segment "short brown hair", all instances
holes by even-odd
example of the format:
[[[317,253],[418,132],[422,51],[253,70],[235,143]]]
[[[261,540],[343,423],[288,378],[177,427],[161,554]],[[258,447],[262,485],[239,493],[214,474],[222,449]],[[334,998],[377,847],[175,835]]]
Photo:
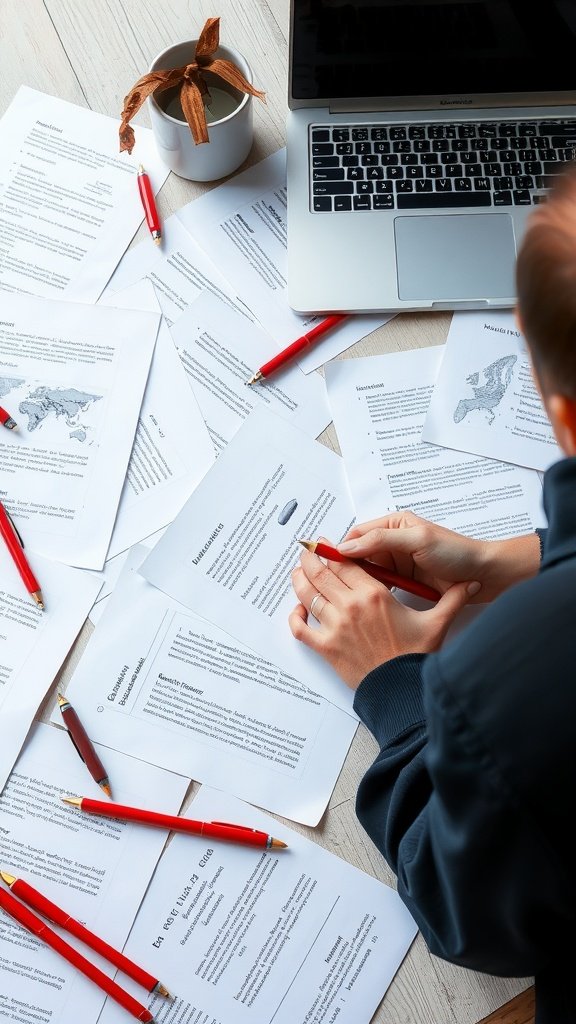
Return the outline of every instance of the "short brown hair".
[[[557,389],[563,394],[576,399],[576,161],[565,166],[562,173],[555,178],[549,197],[532,212],[517,255],[516,268],[517,305],[525,338],[537,372],[543,384]]]

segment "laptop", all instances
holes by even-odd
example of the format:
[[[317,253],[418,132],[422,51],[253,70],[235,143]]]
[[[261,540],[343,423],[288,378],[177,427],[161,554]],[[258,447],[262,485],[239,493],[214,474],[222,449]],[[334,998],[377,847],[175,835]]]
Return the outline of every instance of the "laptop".
[[[545,198],[554,175],[576,155],[576,0],[546,0],[534,8],[525,0],[291,0],[287,142],[288,231],[288,300],[294,310],[305,313],[511,308],[515,301],[515,254],[531,209]]]

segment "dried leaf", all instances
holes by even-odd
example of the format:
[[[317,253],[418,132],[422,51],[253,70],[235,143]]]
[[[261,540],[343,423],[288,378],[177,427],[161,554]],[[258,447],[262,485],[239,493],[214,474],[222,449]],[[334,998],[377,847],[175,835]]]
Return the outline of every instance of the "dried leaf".
[[[120,152],[127,150],[131,154],[135,141],[134,131],[128,122],[133,118],[149,95],[156,91],[161,91],[179,84],[182,79],[186,68],[181,67],[167,71],[159,71],[148,74],[139,79],[124,99],[124,106],[121,116],[121,123],[119,131],[120,141]]]
[[[200,86],[190,74],[183,83],[180,95],[181,106],[196,144],[209,142],[204,106],[203,95]],[[205,91],[205,83],[202,83]]]
[[[212,57],[219,45],[219,29],[220,17],[207,19],[199,38],[196,48],[195,55],[196,61],[204,63],[204,61]]]
[[[209,70],[239,90],[252,95],[265,101],[265,93],[254,88],[247,80],[239,69],[231,61],[220,59],[214,59],[210,65]]]

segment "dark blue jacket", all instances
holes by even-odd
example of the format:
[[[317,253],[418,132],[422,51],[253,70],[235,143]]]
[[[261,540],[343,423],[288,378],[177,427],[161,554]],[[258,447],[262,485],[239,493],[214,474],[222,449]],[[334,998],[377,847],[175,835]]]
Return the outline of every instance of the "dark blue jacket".
[[[517,585],[486,607],[473,623],[436,654],[400,656],[376,669],[361,681],[353,707],[378,741],[382,750],[360,784],[356,808],[361,823],[398,877],[398,892],[414,916],[431,952],[453,963],[494,975],[536,979],[536,1024],[571,1024],[576,1021],[576,859],[572,837],[576,820],[576,458],[566,458],[549,468],[544,479],[544,505],[548,520],[540,572],[534,579]]]

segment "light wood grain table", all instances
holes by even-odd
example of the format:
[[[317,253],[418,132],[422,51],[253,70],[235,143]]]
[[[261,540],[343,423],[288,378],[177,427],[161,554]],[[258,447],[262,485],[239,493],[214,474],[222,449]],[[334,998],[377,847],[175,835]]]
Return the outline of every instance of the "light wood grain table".
[[[284,146],[287,105],[288,0],[221,0],[217,10],[201,1],[184,0],[50,0],[0,0],[0,115],[5,111],[21,83],[117,118],[128,90],[147,69],[156,54],[170,44],[196,37],[208,16],[221,16],[221,42],[243,52],[253,70],[256,86],[266,91],[266,103],[254,102],[255,141],[246,168]],[[418,936],[373,1020],[375,1024],[476,1024],[490,1013],[489,1024],[529,1024],[533,1017],[531,980],[498,979],[453,967],[429,954],[422,939]],[[370,734],[360,726],[321,824],[314,829],[291,825],[330,851],[394,887],[395,878],[356,820],[353,805],[358,782],[378,751]],[[450,321],[450,313],[401,314],[347,351],[343,357],[357,357],[444,343]],[[213,186],[190,182],[170,174],[158,198],[158,208],[163,219]],[[87,621],[63,668],[57,684],[64,689],[83,651],[93,626]],[[46,722],[55,698],[56,681],[37,715]],[[338,452],[339,448],[332,424],[320,439]],[[145,109],[134,118],[134,125],[150,125]],[[198,787],[191,783],[188,801]],[[143,226],[134,241],[146,236]]]

